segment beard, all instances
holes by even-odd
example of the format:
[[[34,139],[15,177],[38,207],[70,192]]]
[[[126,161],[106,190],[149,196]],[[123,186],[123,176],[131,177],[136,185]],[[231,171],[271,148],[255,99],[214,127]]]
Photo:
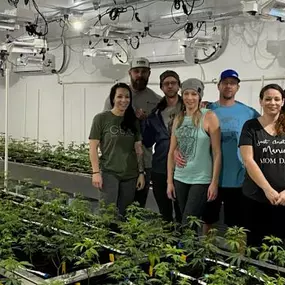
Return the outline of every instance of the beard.
[[[178,93],[175,91],[171,91],[173,92],[169,92],[165,93],[165,96],[169,98],[171,98],[175,97]]]
[[[225,100],[231,100],[234,96],[235,95],[222,95]]]
[[[136,80],[131,79],[131,83],[134,90],[140,91],[146,89],[146,87],[148,83],[148,79],[141,78]]]

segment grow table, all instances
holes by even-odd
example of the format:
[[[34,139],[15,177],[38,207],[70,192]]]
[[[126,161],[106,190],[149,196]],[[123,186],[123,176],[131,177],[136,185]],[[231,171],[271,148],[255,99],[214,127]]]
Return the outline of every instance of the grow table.
[[[46,181],[50,182],[48,186],[50,188],[60,188],[64,192],[72,194],[79,193],[85,197],[97,200],[99,200],[99,192],[92,184],[91,175],[79,173],[69,172],[43,167],[9,161],[8,164],[9,173],[9,177],[14,180],[24,180],[28,178],[32,180],[34,184],[40,186],[42,185],[42,181]],[[0,161],[0,171],[4,172],[4,161]]]

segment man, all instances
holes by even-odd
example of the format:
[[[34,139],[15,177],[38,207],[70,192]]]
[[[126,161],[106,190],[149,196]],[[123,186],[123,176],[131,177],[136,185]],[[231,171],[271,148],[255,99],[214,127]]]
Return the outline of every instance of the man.
[[[180,79],[177,73],[171,70],[167,70],[160,75],[160,87],[165,95],[147,119],[145,129],[143,133],[143,142],[146,147],[152,147],[155,143],[155,150],[152,161],[152,171],[151,176],[154,196],[160,212],[165,220],[169,222],[173,220],[173,208],[172,201],[167,196],[167,159],[169,148],[172,125],[174,117],[181,111],[182,104],[182,100],[178,93],[180,86]],[[176,221],[181,222],[181,216],[178,205],[174,202]]]
[[[207,203],[206,210],[202,219],[205,221],[204,232],[207,233],[214,223],[218,222],[222,201],[224,206],[224,223],[229,226],[243,226],[242,205],[242,185],[244,180],[245,172],[241,159],[238,147],[239,139],[243,125],[247,120],[258,117],[258,112],[252,108],[234,99],[239,89],[239,85],[240,81],[238,73],[234,70],[228,69],[221,73],[218,85],[219,95],[219,100],[213,103],[209,103],[207,107],[215,112],[218,117],[220,122],[222,141],[222,165],[219,184],[218,196],[216,200]],[[179,151],[176,157],[176,163],[182,167],[184,164],[184,160],[180,158]]]
[[[142,131],[143,131],[145,120],[152,110],[157,104],[160,101],[161,97],[152,90],[147,87],[148,82],[151,72],[149,61],[145,58],[139,57],[141,58],[135,58],[131,61],[129,73],[130,79],[130,87],[132,91],[132,103],[137,117],[141,122]],[[144,189],[136,192],[135,201],[139,202],[141,207],[145,207],[149,189],[150,181],[152,158],[152,148],[143,148],[144,154],[145,178],[145,185]],[[111,105],[108,97],[105,102],[104,110],[111,110]]]

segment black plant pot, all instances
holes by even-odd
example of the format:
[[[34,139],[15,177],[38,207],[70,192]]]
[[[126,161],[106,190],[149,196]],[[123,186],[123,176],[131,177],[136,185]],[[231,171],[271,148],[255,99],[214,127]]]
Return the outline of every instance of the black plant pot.
[[[34,271],[29,271],[37,276],[42,278],[46,280],[61,278],[65,275],[75,275],[78,271],[82,270],[86,270],[91,266],[85,265],[76,265],[75,263],[76,261],[73,262],[67,261],[65,265],[65,271],[63,272],[62,268],[59,264],[57,269],[53,262],[51,257],[46,255],[41,252],[37,252],[32,254],[32,263],[33,267],[31,269]],[[99,260],[98,268],[111,262],[110,258],[110,254],[116,255],[118,253],[105,248],[102,248],[98,250],[99,255],[98,259],[94,260],[94,263],[97,263]],[[29,261],[29,256],[25,254],[21,248],[18,246],[13,249],[16,258],[20,261]],[[101,276],[100,272],[95,276]]]

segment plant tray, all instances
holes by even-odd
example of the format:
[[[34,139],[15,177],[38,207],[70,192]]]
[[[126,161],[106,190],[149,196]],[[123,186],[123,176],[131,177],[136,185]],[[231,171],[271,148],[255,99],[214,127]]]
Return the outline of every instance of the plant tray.
[[[95,188],[92,185],[91,175],[79,173],[75,173],[62,171],[49,168],[41,167],[30,165],[14,162],[9,162],[8,165],[9,177],[13,180],[23,180],[28,178],[32,180],[35,185],[42,186],[41,181],[47,181],[51,183],[47,186],[50,188],[60,188],[62,192],[71,193],[69,194],[79,193],[83,196],[92,199],[99,200],[99,191]],[[4,171],[4,161],[0,161],[0,171]]]
[[[99,268],[95,269],[91,268],[79,270],[77,271],[51,278],[44,278],[37,275],[26,270],[17,270],[12,273],[10,272],[6,272],[0,268],[0,274],[8,278],[12,276],[21,280],[21,285],[29,285],[33,284],[36,285],[40,285],[49,283],[57,281],[61,281],[65,284],[71,284],[85,280],[89,278],[106,274],[110,271],[110,267],[114,262],[110,262],[100,266]]]

